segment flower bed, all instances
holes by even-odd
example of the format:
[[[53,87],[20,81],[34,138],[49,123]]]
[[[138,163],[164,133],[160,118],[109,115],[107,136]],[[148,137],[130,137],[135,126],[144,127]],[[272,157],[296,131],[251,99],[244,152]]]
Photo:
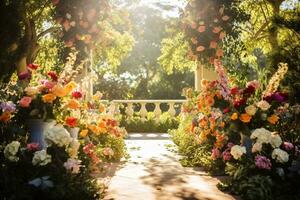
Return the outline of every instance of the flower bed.
[[[281,63],[277,72],[273,76],[264,92],[259,92],[260,84],[256,81],[249,82],[245,88],[231,87],[225,71],[220,62],[216,61],[215,66],[219,76],[219,81],[202,81],[202,90],[198,93],[189,89],[185,91],[189,103],[183,106],[185,120],[180,124],[179,129],[170,132],[181,153],[184,157],[182,163],[186,165],[201,166],[213,174],[226,174],[231,177],[220,185],[220,188],[239,195],[244,199],[295,199],[299,198],[299,144],[298,136],[299,130],[297,121],[299,114],[299,106],[291,106],[287,104],[288,97],[287,93],[278,91],[279,84],[287,70],[287,65]],[[290,129],[285,131],[283,127]]]
[[[13,81],[1,94],[0,127],[0,197],[6,199],[100,199],[105,189],[103,182],[112,162],[116,162],[126,155],[125,144],[123,139],[126,134],[126,130],[118,126],[118,122],[111,116],[107,115],[105,111],[105,105],[96,103],[101,97],[100,93],[95,94],[92,99],[86,100],[84,91],[73,81],[67,81],[66,77],[60,76],[54,72],[49,72],[45,77],[35,72],[36,68],[28,67],[33,76],[30,83],[24,90],[16,88],[17,83]]]

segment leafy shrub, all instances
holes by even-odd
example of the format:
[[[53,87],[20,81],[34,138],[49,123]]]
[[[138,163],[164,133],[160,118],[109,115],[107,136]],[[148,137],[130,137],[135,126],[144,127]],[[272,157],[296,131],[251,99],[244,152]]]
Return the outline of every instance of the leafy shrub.
[[[178,150],[181,155],[183,156],[181,160],[181,164],[184,166],[195,167],[202,167],[206,170],[213,174],[221,174],[224,168],[224,164],[218,160],[212,160],[211,157],[211,145],[207,144],[203,145],[204,144],[201,144],[195,140],[195,135],[192,133],[187,132],[187,131],[189,127],[187,126],[191,121],[191,117],[189,117],[184,120],[183,120],[178,129],[174,129],[169,131],[170,136],[171,135],[172,139],[177,146],[178,146]]]
[[[146,132],[144,133],[150,132],[161,133],[165,133],[170,129],[175,129],[178,127],[179,123],[178,118],[171,117],[169,113],[164,113],[159,117],[159,121],[157,122],[155,118],[155,116],[153,112],[149,112],[145,121],[141,120],[143,119],[135,113],[133,117],[131,119],[127,119],[126,116],[122,116],[121,120],[120,125],[125,127],[128,132]]]

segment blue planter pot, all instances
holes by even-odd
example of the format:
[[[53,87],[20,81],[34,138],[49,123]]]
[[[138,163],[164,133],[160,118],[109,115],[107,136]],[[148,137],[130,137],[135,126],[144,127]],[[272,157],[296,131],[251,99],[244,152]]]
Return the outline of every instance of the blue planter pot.
[[[30,119],[29,121],[28,119],[26,124],[27,124],[29,132],[29,142],[32,143],[38,143],[40,147],[40,149],[44,149],[46,148],[46,144],[44,136],[44,131],[46,127],[47,123],[45,122],[41,119]]]

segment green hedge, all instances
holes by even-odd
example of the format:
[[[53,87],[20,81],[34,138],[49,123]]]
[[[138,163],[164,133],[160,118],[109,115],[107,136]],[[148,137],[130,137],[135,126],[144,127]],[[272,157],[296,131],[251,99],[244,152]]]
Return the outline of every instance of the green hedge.
[[[155,116],[153,112],[149,112],[147,116],[147,120],[143,121],[141,117],[136,113],[134,115],[131,119],[128,119],[125,115],[121,116],[120,125],[121,126],[126,128],[127,132],[146,133],[164,133],[168,132],[169,129],[174,129],[178,128],[179,122],[179,118],[177,117],[173,117],[168,113],[163,113],[160,117],[158,122],[156,122]]]

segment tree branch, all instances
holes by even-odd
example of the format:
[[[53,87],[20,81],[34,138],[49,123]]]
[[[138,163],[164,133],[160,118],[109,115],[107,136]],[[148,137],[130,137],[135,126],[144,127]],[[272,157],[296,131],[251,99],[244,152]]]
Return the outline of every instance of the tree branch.
[[[37,38],[38,40],[46,35],[46,34],[54,32],[59,30],[61,28],[56,27],[52,27],[48,29],[47,29],[39,34],[38,34]]]
[[[252,38],[254,39],[258,37],[270,23],[270,21],[268,21],[264,23],[255,34]]]

